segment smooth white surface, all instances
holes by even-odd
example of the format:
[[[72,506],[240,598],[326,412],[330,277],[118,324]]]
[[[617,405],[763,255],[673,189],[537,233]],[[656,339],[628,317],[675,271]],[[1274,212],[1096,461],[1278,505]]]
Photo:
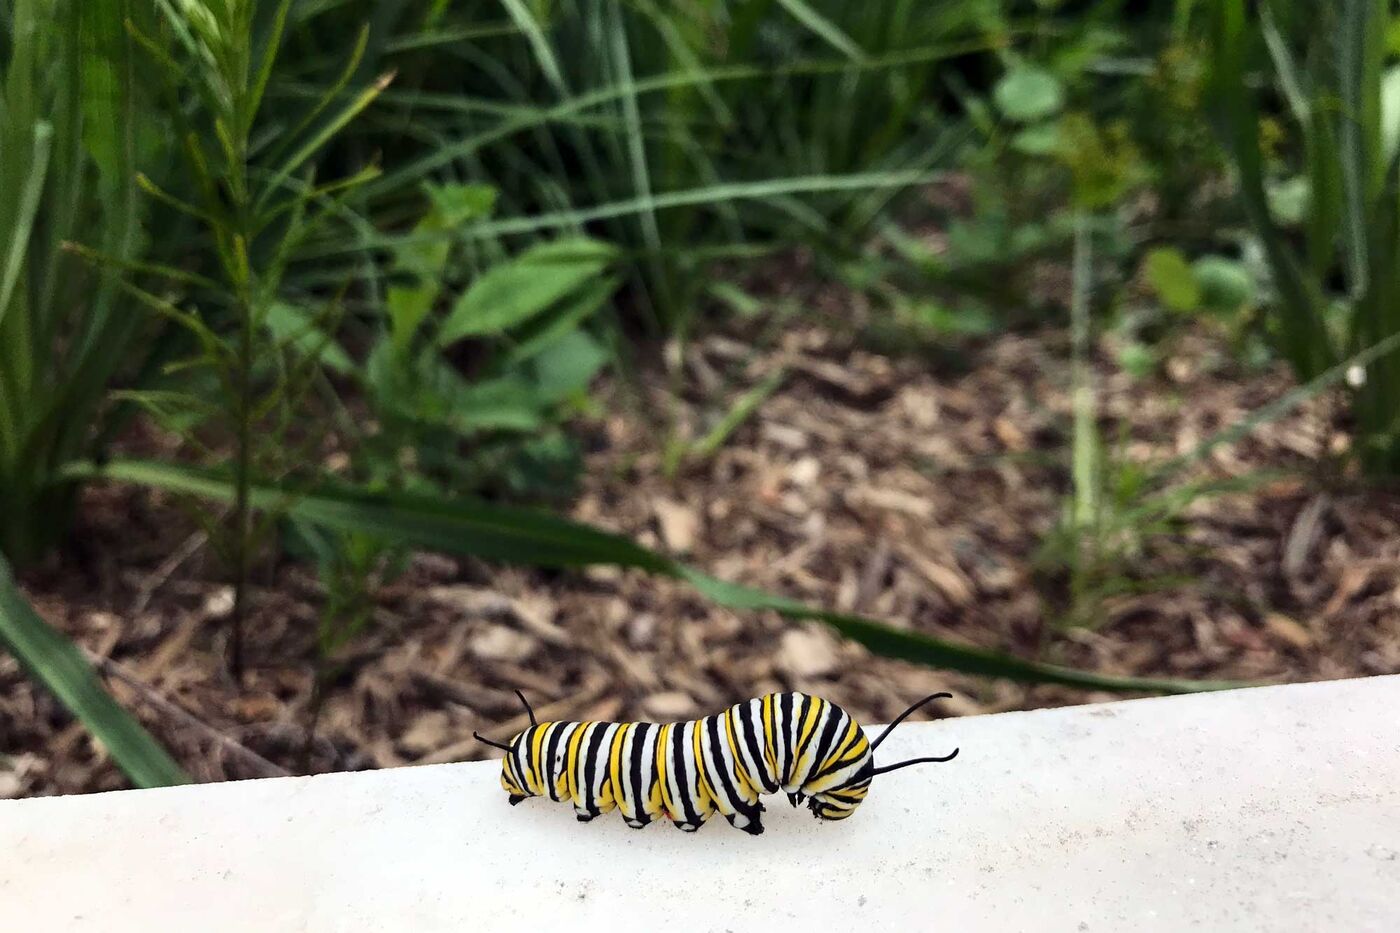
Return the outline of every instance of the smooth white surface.
[[[0,803],[0,928],[32,930],[207,931],[668,930],[1181,930],[1400,930],[1400,680],[1399,676],[908,724],[881,747],[880,762],[962,748],[959,759],[878,777],[866,804],[845,823],[820,825],[779,796],[768,798],[767,834],[751,838],[716,819],[692,836],[663,824],[630,831],[616,815],[579,825],[568,806],[534,800],[509,808],[493,762]]]

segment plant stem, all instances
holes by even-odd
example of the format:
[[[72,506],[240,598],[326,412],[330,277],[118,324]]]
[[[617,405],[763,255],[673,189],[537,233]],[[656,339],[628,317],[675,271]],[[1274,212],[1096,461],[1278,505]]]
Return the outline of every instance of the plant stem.
[[[251,526],[250,492],[251,478],[251,420],[252,414],[251,379],[253,330],[251,308],[245,293],[239,300],[240,334],[235,376],[236,393],[236,449],[233,559],[234,564],[233,602],[228,664],[230,673],[240,688],[244,681],[244,638],[246,607],[245,597],[249,573]]]
[[[1073,443],[1072,457],[1073,509],[1071,518],[1075,541],[1074,570],[1072,574],[1072,611],[1078,616],[1090,573],[1097,558],[1098,541],[1094,533],[1099,511],[1099,474],[1096,408],[1089,357],[1091,350],[1090,296],[1092,282],[1091,215],[1085,208],[1075,214],[1071,311]]]

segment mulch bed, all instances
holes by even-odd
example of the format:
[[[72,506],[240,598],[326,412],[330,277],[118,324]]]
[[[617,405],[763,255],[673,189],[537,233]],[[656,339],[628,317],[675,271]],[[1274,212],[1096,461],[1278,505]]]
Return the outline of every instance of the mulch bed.
[[[965,371],[934,373],[927,364],[866,353],[835,330],[804,326],[778,331],[761,351],[734,335],[705,337],[670,371],[643,372],[640,388],[604,387],[606,418],[580,424],[592,451],[572,515],[677,553],[717,576],[948,638],[1112,674],[1289,681],[1400,673],[1400,499],[1317,474],[1349,441],[1335,399],[1321,398],[1210,455],[1181,478],[1242,478],[1279,470],[1232,493],[1193,499],[1171,532],[1112,540],[1126,587],[1102,600],[1094,628],[1065,626],[1066,579],[1036,556],[1062,515],[1068,484],[1069,381],[1063,332],[1003,335],[968,353]],[[678,582],[604,568],[562,574],[422,554],[378,595],[374,624],[351,648],[313,734],[308,732],[315,626],[323,595],[310,569],[290,563],[263,572],[252,595],[250,673],[239,690],[223,670],[230,592],[185,510],[157,493],[94,487],[85,496],[74,548],[24,577],[39,612],[97,657],[113,690],[201,781],[485,758],[472,729],[503,737],[524,723],[513,689],[525,691],[546,716],[583,719],[692,717],[777,687],[820,692],[866,721],[885,721],[918,696],[945,688],[957,695],[933,714],[961,715],[1107,699],[1107,693],[990,681],[878,658],[819,627],[715,608]],[[1137,381],[1103,362],[1098,387],[1104,424],[1122,458],[1146,464],[1181,454],[1290,389],[1283,371],[1247,376],[1212,337],[1192,332],[1178,339],[1159,376]],[[125,787],[127,782],[78,725],[8,657],[0,657],[0,796],[86,792]],[[656,420],[637,412],[670,412],[683,433],[700,436],[727,403],[780,367],[788,374],[779,389],[715,456],[666,475]]]

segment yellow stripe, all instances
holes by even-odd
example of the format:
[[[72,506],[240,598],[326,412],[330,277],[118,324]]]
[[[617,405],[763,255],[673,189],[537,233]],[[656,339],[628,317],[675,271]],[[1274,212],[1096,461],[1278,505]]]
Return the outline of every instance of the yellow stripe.
[[[763,696],[763,720],[765,740],[765,754],[770,773],[773,777],[775,783],[781,783],[781,777],[778,773],[774,741],[776,730],[774,719],[774,707],[773,694]]]
[[[544,737],[549,724],[540,724],[532,741],[533,763],[530,769],[530,773],[527,777],[531,784],[531,790],[536,796],[544,795],[543,754],[543,747]]]
[[[655,750],[656,770],[661,804],[664,814],[671,819],[676,812],[669,795],[666,765],[668,740],[674,724],[665,724],[660,727]]]
[[[805,765],[807,761],[816,750],[809,747],[810,741],[822,709],[826,701],[819,698],[813,698],[814,702],[809,707],[808,714],[802,725],[799,736],[798,744],[794,752],[800,751],[793,768],[793,775],[803,774],[806,770]]]
[[[577,777],[578,752],[585,732],[590,724],[589,722],[578,723],[576,729],[571,737],[567,753],[566,789],[570,800],[576,804],[581,802]]]
[[[701,805],[696,810],[702,815],[714,809],[713,803],[717,801],[718,796],[715,792],[706,772],[703,752],[702,733],[704,720],[698,720],[693,723],[692,731],[693,737],[693,747],[697,768],[697,796]]]
[[[848,723],[847,730],[840,745],[828,758],[823,764],[823,770],[851,755],[854,751],[860,747],[860,740],[863,736],[863,732],[853,718]]]
[[[635,723],[622,724],[614,734],[609,756],[609,779],[614,798],[621,808],[624,816],[628,816],[626,804],[626,787],[621,768],[621,756],[627,735],[637,727]],[[632,815],[635,819],[635,810]]]
[[[821,712],[826,702],[819,698],[813,698],[814,702],[809,708],[806,720],[804,721],[799,740],[799,747],[804,747],[810,740]]]

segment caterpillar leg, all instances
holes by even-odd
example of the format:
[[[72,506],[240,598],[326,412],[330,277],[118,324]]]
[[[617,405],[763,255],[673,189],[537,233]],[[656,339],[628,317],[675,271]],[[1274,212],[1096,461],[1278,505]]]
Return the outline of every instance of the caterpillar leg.
[[[760,835],[765,831],[759,816],[756,812],[751,814],[738,813],[727,815],[727,819],[732,826],[751,835]]]
[[[626,819],[625,821],[627,826],[634,829],[644,829],[652,820],[649,818],[640,818]]]

